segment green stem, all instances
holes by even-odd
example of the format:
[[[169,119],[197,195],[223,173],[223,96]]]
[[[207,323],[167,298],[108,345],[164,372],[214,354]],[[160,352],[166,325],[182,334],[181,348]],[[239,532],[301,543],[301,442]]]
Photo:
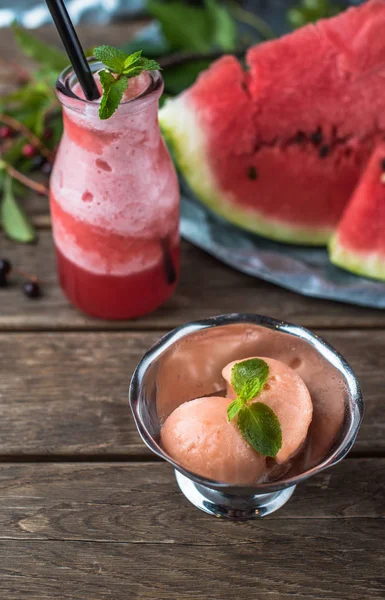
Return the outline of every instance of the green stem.
[[[233,0],[228,0],[227,2],[230,11],[234,17],[238,21],[246,24],[253,28],[267,40],[269,39],[273,39],[276,37],[275,33],[266,21],[265,21],[259,16],[244,9],[240,6]]]

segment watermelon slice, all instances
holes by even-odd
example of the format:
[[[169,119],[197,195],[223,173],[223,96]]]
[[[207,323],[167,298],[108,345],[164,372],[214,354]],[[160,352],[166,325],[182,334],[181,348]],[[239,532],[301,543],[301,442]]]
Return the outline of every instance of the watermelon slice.
[[[168,101],[160,112],[160,123],[179,167],[193,191],[207,206],[230,221],[246,229],[280,241],[302,244],[325,245],[330,238],[376,144],[385,133],[385,0],[372,0],[359,7],[349,9],[339,16],[307,26],[280,39],[264,43],[250,49],[246,56],[247,70],[232,55],[221,58],[199,77],[195,84],[179,96]]]
[[[377,146],[359,183],[344,213],[337,230],[330,243],[330,259],[335,264],[354,273],[377,279],[385,280],[385,142]]]

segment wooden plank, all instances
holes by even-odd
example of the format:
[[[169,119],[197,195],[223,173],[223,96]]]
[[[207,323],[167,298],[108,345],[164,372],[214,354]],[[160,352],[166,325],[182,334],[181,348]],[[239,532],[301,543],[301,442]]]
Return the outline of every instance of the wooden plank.
[[[261,521],[234,523],[213,519],[189,505],[179,492],[170,467],[163,464],[3,465],[0,470],[0,572],[3,596],[9,600],[26,598],[94,600],[109,598],[116,600],[131,598],[147,600],[219,599],[290,599],[294,596],[308,600],[355,600],[383,598],[385,587],[383,538],[385,517],[384,459],[347,460],[328,472],[320,474],[300,486],[290,502],[280,511]]]
[[[7,256],[16,266],[39,276],[43,282],[44,298],[32,302],[23,296],[16,284],[7,289],[0,289],[0,330],[81,329],[107,328],[112,329],[170,329],[185,322],[223,313],[242,312],[257,312],[311,327],[385,327],[385,311],[373,310],[303,297],[257,279],[242,274],[222,264],[186,242],[182,244],[181,278],[177,292],[165,305],[152,314],[137,320],[122,322],[105,322],[87,317],[71,307],[64,297],[57,282],[51,235],[50,231],[41,231],[39,241],[36,245],[26,246],[13,243],[0,236],[0,256]]]
[[[247,523],[244,530],[248,540],[233,544],[232,533],[239,525],[217,522],[217,526],[227,532],[226,540],[218,545],[212,545],[204,527],[196,532],[196,542],[193,546],[182,541],[160,544],[152,541],[151,533],[141,543],[103,543],[48,541],[0,541],[0,571],[3,597],[9,600],[107,600],[202,600],[234,600],[240,598],[247,600],[290,600],[294,597],[309,600],[383,600],[385,588],[382,520],[362,518],[351,521],[336,520],[331,523],[326,519],[282,520]],[[184,529],[190,529],[190,510],[183,518]],[[170,515],[167,513],[165,525],[172,536],[173,528],[168,525]]]
[[[136,322],[122,323],[103,323],[103,327],[118,328],[164,327],[169,328],[188,320],[225,312],[258,312],[297,322],[312,327],[341,327],[354,325],[358,327],[376,327],[385,325],[385,311],[378,311],[304,298],[274,286],[237,273],[185,243],[183,257],[181,282],[178,292],[167,304],[154,314]],[[39,244],[34,249],[14,246],[0,237],[0,252],[11,257],[26,270],[39,271],[46,283],[46,296],[37,306],[28,305],[15,288],[5,295],[0,290],[0,329],[75,328],[94,328],[97,321],[84,317],[69,307],[57,286],[49,232],[41,232]],[[77,29],[85,48],[100,42],[119,44],[131,38],[146,22],[142,21],[131,24],[100,26],[82,26]],[[49,225],[47,198],[31,195],[24,198],[24,205],[36,224],[45,227]],[[2,31],[0,42],[0,53],[6,64],[11,58],[25,64],[25,59],[18,49],[11,32],[7,29]],[[56,44],[60,44],[54,27],[48,26],[38,30],[37,34],[44,40]]]
[[[0,457],[53,455],[59,457],[101,455],[133,456],[147,453],[136,432],[127,401],[129,379],[137,363],[147,348],[160,337],[160,333],[88,332],[63,334],[47,333],[34,334],[0,333]],[[385,342],[385,331],[362,332],[358,331],[328,331],[323,334],[352,364],[362,385],[366,403],[365,419],[353,452],[366,454],[383,453],[385,449],[385,415],[383,407],[384,374],[381,364]]]
[[[57,336],[55,334],[0,335],[1,356],[0,395],[0,455],[29,455],[52,454],[57,455],[119,453],[125,455],[144,453],[144,447],[136,432],[128,405],[128,388],[130,377],[140,356],[158,338],[159,334],[111,335],[97,333],[86,335],[70,334]]]
[[[188,505],[178,489],[172,468],[164,463],[121,463],[41,464],[9,464],[0,466],[0,539],[88,541],[138,543],[148,540],[154,543],[183,543],[192,545],[201,544],[200,536],[207,536],[207,546],[226,544],[227,540],[233,544],[251,542],[249,523],[218,525],[218,521]],[[347,520],[356,523],[358,519],[374,519],[381,528],[385,523],[385,490],[385,459],[351,459],[342,462],[333,468],[317,475],[298,486],[292,499],[280,510],[265,519],[282,521],[308,519]],[[185,527],[185,512],[188,511],[189,527]]]

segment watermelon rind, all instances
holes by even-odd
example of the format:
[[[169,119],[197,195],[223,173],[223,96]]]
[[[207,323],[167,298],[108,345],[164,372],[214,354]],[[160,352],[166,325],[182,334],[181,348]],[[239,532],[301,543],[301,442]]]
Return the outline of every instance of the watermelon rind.
[[[175,99],[169,99],[159,112],[159,120],[162,132],[171,151],[176,165],[197,198],[210,209],[228,221],[246,230],[273,240],[292,244],[318,246],[326,246],[331,237],[333,230],[329,228],[298,225],[281,222],[275,219],[271,219],[254,209],[250,210],[238,204],[231,198],[231,194],[220,189],[210,165],[205,134],[193,105],[182,96]]]
[[[331,262],[335,265],[354,274],[385,281],[385,256],[377,252],[362,252],[356,251],[342,243],[338,234],[331,238],[329,245],[329,257]]]

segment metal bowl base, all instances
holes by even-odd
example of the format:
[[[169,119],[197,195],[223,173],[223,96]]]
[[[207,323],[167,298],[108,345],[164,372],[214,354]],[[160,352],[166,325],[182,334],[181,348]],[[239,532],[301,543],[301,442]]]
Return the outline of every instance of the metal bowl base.
[[[196,483],[179,472],[175,469],[175,474],[178,485],[183,494],[194,506],[207,513],[217,517],[234,520],[243,520],[261,518],[276,511],[280,508],[289,500],[293,493],[296,486],[294,485],[273,493],[243,496],[224,493]]]

